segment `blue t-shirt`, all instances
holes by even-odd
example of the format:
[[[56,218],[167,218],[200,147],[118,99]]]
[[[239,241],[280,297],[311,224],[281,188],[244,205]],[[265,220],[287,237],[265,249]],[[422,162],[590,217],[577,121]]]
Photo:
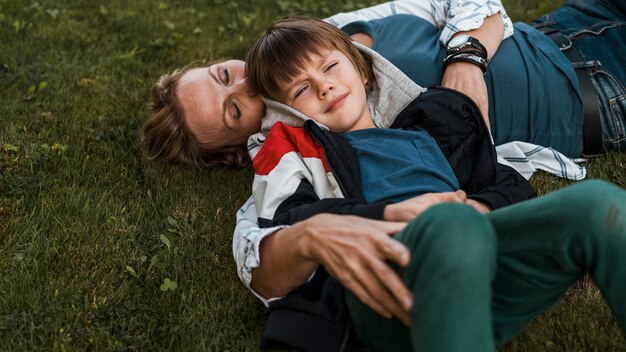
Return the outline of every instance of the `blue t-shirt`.
[[[572,65],[549,38],[525,23],[515,23],[515,35],[503,41],[489,66],[485,79],[489,95],[489,115],[493,137],[496,145],[512,141],[523,141],[546,146],[551,146],[570,157],[579,157],[581,144],[583,116],[582,101],[578,93],[578,82]],[[439,43],[440,31],[433,24],[419,17],[410,15],[395,15],[366,22],[354,22],[341,29],[350,34],[361,32],[370,35],[373,39],[375,50],[391,62],[418,84],[424,87],[441,84],[443,73],[442,64],[447,50]]]
[[[397,202],[425,193],[454,191],[459,189],[458,181],[452,169],[433,138],[424,130],[417,131],[394,129],[370,128],[344,133],[344,138],[355,148],[360,166],[363,197],[370,203],[387,200]]]

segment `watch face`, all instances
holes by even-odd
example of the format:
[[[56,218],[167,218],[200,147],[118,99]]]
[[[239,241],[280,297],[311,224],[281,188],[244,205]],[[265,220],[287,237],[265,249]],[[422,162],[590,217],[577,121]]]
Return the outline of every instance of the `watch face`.
[[[451,39],[448,44],[448,47],[455,48],[462,45],[463,44],[469,40],[469,36],[467,35],[460,35]]]

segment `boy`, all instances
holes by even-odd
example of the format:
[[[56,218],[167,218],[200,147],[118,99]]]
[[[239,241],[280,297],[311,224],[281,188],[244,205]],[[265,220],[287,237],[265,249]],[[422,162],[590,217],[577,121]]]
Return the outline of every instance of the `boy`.
[[[356,272],[341,278],[333,261],[352,267],[356,259],[337,261],[335,247],[347,249],[342,255],[351,256],[344,237],[330,243],[318,235],[293,242],[284,235],[277,238],[284,244],[263,247],[263,261],[273,261],[272,283],[289,281],[313,262],[323,264],[284,299],[271,301],[265,337],[266,348],[277,342],[307,349],[344,349],[351,340],[351,319],[358,336],[373,350],[491,351],[517,334],[535,316],[548,307],[578,278],[588,270],[622,324],[626,321],[626,309],[620,296],[625,288],[626,262],[622,254],[626,239],[626,227],[620,220],[626,206],[626,193],[599,182],[591,182],[482,216],[464,206],[442,205],[426,210],[432,204],[420,204],[418,195],[430,192],[453,192],[459,188],[467,192],[470,204],[483,212],[533,197],[533,189],[514,171],[496,163],[491,137],[474,102],[457,92],[441,88],[422,90],[373,52],[360,53],[343,34],[331,26],[312,19],[292,18],[274,23],[248,53],[248,78],[260,94],[278,101],[265,101],[269,112],[262,126],[270,131],[251,152],[256,173],[253,190],[260,226],[292,224],[322,212],[359,215],[376,219],[414,221],[394,237],[409,248],[411,261],[398,272],[413,295],[410,322],[386,319],[386,315],[359,299],[359,292],[346,292],[347,311],[340,286],[325,271],[345,284],[366,279]],[[581,211],[582,199],[593,204],[591,211]],[[288,261],[276,261],[272,257],[290,257]],[[336,342],[330,345],[319,342],[325,338]]]
[[[267,129],[278,122],[272,129],[259,152],[253,156],[256,175],[253,190],[261,227],[273,224],[289,224],[323,211],[400,221],[409,221],[417,214],[403,211],[407,204],[398,204],[425,193],[454,192],[461,189],[467,192],[470,204],[483,213],[534,196],[534,190],[517,172],[497,163],[489,132],[476,105],[462,94],[446,89],[425,90],[414,83],[383,58],[368,50],[364,54],[353,45],[347,35],[334,27],[316,19],[295,17],[276,22],[249,52],[247,74],[251,84],[260,94],[277,101],[265,101],[268,108],[263,127]],[[282,165],[288,166],[289,172],[277,172]],[[327,197],[323,204],[310,204]],[[304,125],[306,132],[298,128]]]

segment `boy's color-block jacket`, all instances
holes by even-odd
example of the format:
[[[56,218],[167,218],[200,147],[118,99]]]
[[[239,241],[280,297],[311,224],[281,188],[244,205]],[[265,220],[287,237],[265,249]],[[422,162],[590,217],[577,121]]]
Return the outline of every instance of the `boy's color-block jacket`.
[[[322,212],[357,215],[382,220],[386,202],[367,204],[362,195],[358,162],[355,151],[345,139],[300,113],[278,102],[266,101],[267,113],[262,125],[265,131],[251,137],[250,151],[255,171],[253,194],[260,227],[292,224]],[[425,129],[435,140],[453,169],[461,187],[470,198],[488,203],[495,209],[536,196],[534,190],[522,176],[510,167],[498,163],[490,134],[476,104],[464,94],[447,88],[422,89],[381,56],[366,48],[359,47],[372,57],[376,86],[368,96],[368,104],[376,125],[381,128]],[[349,314],[345,305],[342,287],[320,267],[310,281],[282,299],[270,302],[266,327],[262,347],[294,346],[308,350],[338,350],[353,343]]]
[[[291,224],[322,212],[357,215],[375,219],[381,219],[386,202],[366,204],[361,192],[359,164],[354,149],[340,136],[331,132],[324,126],[288,106],[274,101],[266,100],[267,112],[263,127],[270,131],[250,137],[258,141],[258,147],[251,151],[255,173],[253,192],[260,227],[265,227],[284,224]],[[373,58],[373,66],[377,85],[368,96],[368,104],[376,125],[381,128],[424,129],[434,138],[454,171],[461,187],[470,198],[488,203],[494,209],[533,197],[534,191],[527,181],[513,169],[498,163],[495,150],[489,132],[477,106],[471,99],[462,93],[442,87],[426,89],[419,87],[394,66],[370,49],[360,47]]]

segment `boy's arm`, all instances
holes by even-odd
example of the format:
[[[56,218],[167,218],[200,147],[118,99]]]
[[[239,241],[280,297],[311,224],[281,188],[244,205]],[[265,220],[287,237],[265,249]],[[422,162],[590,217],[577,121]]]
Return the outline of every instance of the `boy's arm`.
[[[514,204],[528,199],[536,197],[536,192],[529,182],[524,177],[511,167],[497,163],[496,170],[496,181],[494,185],[486,187],[472,194],[468,194],[468,199],[481,202],[483,205],[487,205],[491,208],[488,210],[494,210],[505,206]]]
[[[480,114],[475,105],[464,96],[446,89],[432,88],[423,93],[396,118],[391,128],[407,128],[412,129],[418,127],[424,128],[436,141],[444,156],[448,161],[459,181],[461,188],[467,192],[467,198],[474,201],[479,201],[493,210],[504,206],[513,204],[536,196],[535,191],[528,181],[514,169],[497,162],[489,133],[485,125],[480,122]]]

